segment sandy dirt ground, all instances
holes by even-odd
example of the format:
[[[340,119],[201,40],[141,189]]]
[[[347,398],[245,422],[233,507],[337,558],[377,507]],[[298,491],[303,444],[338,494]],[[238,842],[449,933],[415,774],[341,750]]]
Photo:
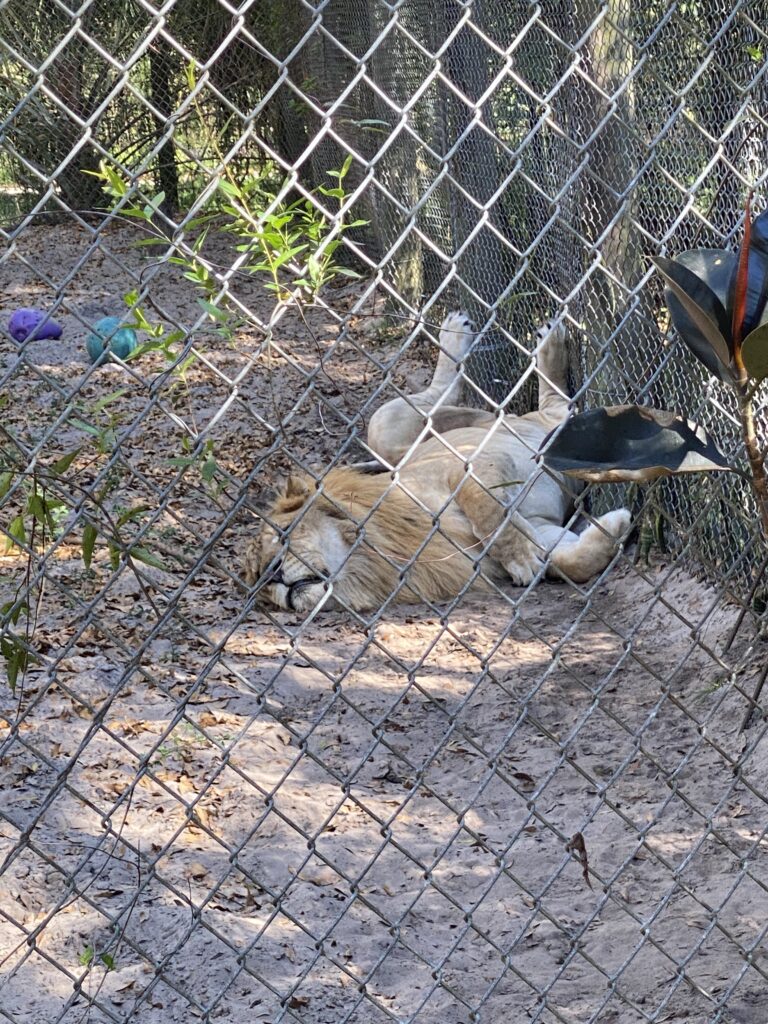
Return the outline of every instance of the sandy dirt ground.
[[[146,504],[144,543],[166,566],[113,572],[103,543],[85,569],[76,514],[62,522],[63,538],[44,566],[45,583],[30,638],[38,657],[14,692],[0,682],[0,1020],[20,1024],[212,1021],[459,1024],[497,1021],[763,1024],[768,1018],[768,827],[765,722],[739,732],[749,691],[766,655],[764,644],[735,679],[726,672],[749,641],[748,625],[724,660],[720,655],[739,610],[703,583],[662,560],[642,571],[624,554],[602,580],[580,590],[558,582],[464,598],[455,608],[392,608],[375,623],[332,612],[311,621],[256,610],[234,586],[202,566],[189,577],[167,555],[175,549],[191,557],[210,538],[220,563],[233,566],[253,519],[237,505],[237,483],[275,448],[253,491],[293,463],[328,462],[346,442],[348,422],[364,407],[397,357],[401,333],[379,318],[353,317],[345,340],[323,312],[281,323],[277,340],[285,355],[255,358],[259,334],[244,327],[232,341],[200,334],[207,363],[192,366],[184,381],[158,385],[162,356],[144,356],[134,377],[116,365],[89,372],[76,311],[88,319],[117,311],[141,258],[127,230],[112,231],[93,252],[88,231],[58,227],[56,251],[47,248],[53,228],[30,230],[0,270],[2,317],[21,305],[48,305],[59,288],[68,301],[62,342],[1,347],[5,426],[29,445],[47,436],[42,462],[82,444],[78,479],[87,484],[105,464],[75,419],[103,422],[118,436],[125,465],[108,499],[113,512]],[[211,430],[212,454],[228,482],[216,489],[194,465],[180,471],[183,429],[204,427],[231,400]],[[188,325],[195,316],[191,294],[165,273],[153,285],[153,297],[170,317]],[[412,389],[428,377],[429,345],[419,341],[397,363],[391,379]],[[26,563],[14,548],[0,558],[0,602],[13,599]],[[332,297],[342,313],[361,293],[358,285]],[[265,298],[251,282],[242,297],[255,310]],[[118,390],[123,392],[100,413],[97,402]],[[264,425],[285,422],[277,436]]]

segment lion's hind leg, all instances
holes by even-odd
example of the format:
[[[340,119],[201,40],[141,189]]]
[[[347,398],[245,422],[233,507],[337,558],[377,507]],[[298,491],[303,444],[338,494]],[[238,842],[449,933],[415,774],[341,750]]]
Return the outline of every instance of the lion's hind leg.
[[[474,337],[474,330],[466,314],[461,312],[448,313],[442,324],[439,334],[440,351],[431,383],[424,391],[405,397],[397,397],[384,404],[371,416],[367,436],[368,447],[383,460],[393,465],[397,463],[423,432],[429,418],[433,433],[441,434],[453,429],[492,422],[492,416],[480,410],[464,408],[456,405],[460,395],[462,362],[470,350]]]
[[[539,387],[538,411],[549,416],[564,420],[568,414],[568,366],[567,333],[563,322],[549,322],[536,331],[537,345],[535,356]]]
[[[628,532],[632,516],[628,510],[621,509],[601,515],[580,534],[537,517],[529,519],[508,505],[509,495],[504,496],[504,488],[488,488],[476,478],[467,475],[456,494],[455,500],[468,519],[479,542],[488,545],[486,554],[500,564],[515,585],[527,585],[539,574],[546,563],[548,576],[559,578],[564,576],[576,583],[584,583],[603,571],[612,560],[621,541]]]
[[[601,515],[580,534],[550,525],[538,528],[538,535],[544,543],[552,545],[549,555],[549,575],[557,576],[561,574],[576,583],[584,583],[604,570],[615,555],[618,545],[629,529],[631,518],[630,512],[624,508]]]
[[[466,476],[454,500],[470,522],[473,532],[481,544],[488,544],[487,555],[502,566],[515,585],[526,585],[531,582],[543,566],[544,548],[530,523],[519,513],[511,509],[476,479]]]

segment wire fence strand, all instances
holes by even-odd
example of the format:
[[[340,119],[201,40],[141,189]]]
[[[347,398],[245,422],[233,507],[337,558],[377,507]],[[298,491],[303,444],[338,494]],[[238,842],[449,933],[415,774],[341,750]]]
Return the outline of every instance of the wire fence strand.
[[[275,5],[242,0],[0,0],[0,299],[0,654],[0,1022],[54,1024],[251,1020],[273,1024],[478,1022],[747,1024],[768,1019],[766,839],[765,552],[753,495],[742,477],[726,473],[586,487],[562,527],[580,529],[625,506],[634,528],[587,583],[548,577],[544,559],[519,587],[490,567],[506,528],[546,470],[507,485],[514,497],[490,528],[459,544],[449,526],[463,486],[488,499],[482,468],[505,425],[561,386],[534,358],[543,324],[566,333],[574,409],[636,402],[680,411],[703,425],[730,459],[740,453],[739,415],[727,386],[708,378],[675,335],[648,257],[739,244],[746,195],[765,198],[767,6],[763,1],[533,4],[503,0],[287,0]],[[397,398],[400,417],[416,416],[411,455],[452,415],[484,427],[471,457],[449,440],[442,446],[467,468],[437,506],[397,458],[390,460],[344,558],[370,556],[392,583],[371,608],[344,605],[333,572],[311,610],[291,611],[293,598],[315,583],[310,552],[297,579],[280,583],[292,542],[318,508],[345,510],[330,471],[380,458],[368,430],[379,409]],[[419,589],[418,570],[469,565],[450,597]],[[470,352],[449,352],[440,324],[455,309],[473,321]],[[253,538],[277,529],[281,556],[246,580]],[[289,498],[291,486],[308,488],[302,516],[286,527],[270,490]],[[438,357],[462,385],[424,408]],[[374,540],[392,496],[409,503],[390,544]],[[429,523],[417,546],[403,546],[405,517]],[[263,598],[281,584],[289,597],[281,609]],[[533,455],[538,447],[516,420],[520,443]]]

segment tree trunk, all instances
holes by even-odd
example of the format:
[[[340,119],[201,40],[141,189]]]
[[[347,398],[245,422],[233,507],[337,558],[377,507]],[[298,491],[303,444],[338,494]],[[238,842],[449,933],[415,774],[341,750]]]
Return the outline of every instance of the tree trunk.
[[[175,147],[172,137],[162,141],[167,128],[167,122],[173,112],[173,93],[171,84],[173,80],[174,70],[173,52],[165,39],[158,37],[153,43],[149,53],[150,92],[153,105],[163,118],[157,121],[156,132],[158,147],[156,155],[157,165],[157,187],[166,195],[160,209],[170,219],[179,208],[179,178]]]
[[[577,145],[588,145],[589,159],[581,165],[573,189],[578,201],[572,207],[577,230],[585,241],[582,273],[592,272],[580,289],[580,315],[585,327],[581,373],[592,376],[591,389],[594,403],[605,405],[626,401],[632,395],[641,310],[649,308],[649,297],[639,298],[635,291],[645,271],[641,238],[636,221],[638,196],[636,178],[640,164],[639,140],[636,124],[635,85],[631,77],[634,55],[631,43],[631,0],[608,0],[602,5],[590,0],[577,0],[575,7],[576,21],[589,25],[601,9],[604,14],[595,25],[581,52],[586,61],[586,80],[577,80],[569,99],[569,136]],[[610,341],[613,359],[594,375],[594,370]]]
[[[87,211],[103,206],[103,197],[100,181],[84,172],[97,170],[98,158],[91,146],[83,146],[74,152],[83,132],[77,122],[57,112],[55,117],[52,138],[44,145],[53,163],[48,169],[50,173],[72,153],[71,157],[56,175],[56,181],[64,204],[72,210]],[[47,83],[68,111],[83,119],[88,115],[83,90],[84,44],[77,38],[71,42],[59,57],[53,61],[47,72]],[[28,146],[32,148],[34,144],[30,139]]]

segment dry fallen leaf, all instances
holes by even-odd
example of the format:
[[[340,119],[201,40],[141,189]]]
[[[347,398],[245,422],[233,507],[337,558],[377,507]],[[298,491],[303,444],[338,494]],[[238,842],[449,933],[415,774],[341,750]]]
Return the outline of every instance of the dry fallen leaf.
[[[582,868],[582,877],[591,890],[592,886],[589,877],[589,870],[587,853],[584,838],[581,832],[576,832],[566,845],[566,851],[570,853],[574,853]]]
[[[332,868],[325,866],[319,866],[315,867],[308,867],[301,871],[298,877],[302,880],[314,885],[321,887],[340,884],[341,880],[338,874]]]

